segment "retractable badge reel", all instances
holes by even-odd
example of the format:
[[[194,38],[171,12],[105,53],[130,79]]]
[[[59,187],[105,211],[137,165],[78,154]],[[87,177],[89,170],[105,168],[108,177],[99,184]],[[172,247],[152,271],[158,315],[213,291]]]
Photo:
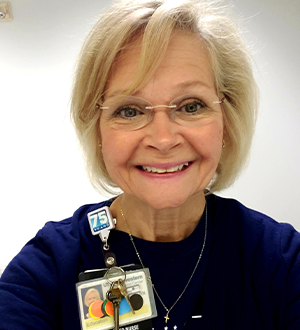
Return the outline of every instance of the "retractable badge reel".
[[[108,242],[108,238],[111,230],[115,228],[116,220],[112,216],[109,207],[105,206],[88,213],[87,217],[89,222],[91,231],[93,235],[99,235],[100,238],[103,244],[103,250],[105,263],[108,268],[116,266],[116,258],[114,254],[110,249]]]

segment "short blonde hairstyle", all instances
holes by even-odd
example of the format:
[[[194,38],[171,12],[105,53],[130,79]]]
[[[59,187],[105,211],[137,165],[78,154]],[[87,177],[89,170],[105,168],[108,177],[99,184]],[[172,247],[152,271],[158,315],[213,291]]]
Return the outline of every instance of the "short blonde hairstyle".
[[[140,56],[139,68],[135,80],[128,93],[138,90],[152,75],[165,54],[171,35],[178,30],[190,32],[200,37],[209,54],[215,77],[216,90],[219,95],[223,95],[227,98],[223,105],[225,146],[214,178],[208,188],[212,192],[227,188],[236,179],[247,159],[254,131],[258,101],[258,90],[253,75],[251,58],[243,40],[240,29],[229,17],[228,8],[216,0],[122,0],[113,4],[99,19],[85,41],[78,62],[74,82],[71,105],[71,116],[75,126],[77,134],[85,156],[86,166],[91,181],[95,188],[101,191],[103,187],[107,192],[115,193],[117,187],[108,174],[99,145],[99,127],[100,111],[96,106],[98,100],[104,95],[106,83],[113,66],[122,51],[133,41],[138,37],[142,37],[142,48]]]
[[[98,301],[99,299],[100,301],[100,295],[99,291],[95,288],[90,288],[92,289],[89,289],[86,293],[84,297],[84,303],[88,308],[89,306],[88,302],[87,299],[88,301],[88,296],[92,293],[94,293],[96,296]]]

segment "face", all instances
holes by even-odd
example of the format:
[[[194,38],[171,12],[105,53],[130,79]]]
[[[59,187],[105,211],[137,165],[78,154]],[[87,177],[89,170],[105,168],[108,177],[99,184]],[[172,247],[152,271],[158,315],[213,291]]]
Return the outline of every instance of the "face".
[[[221,155],[223,134],[223,118],[220,104],[216,104],[213,111],[207,111],[197,126],[189,127],[181,125],[171,120],[167,108],[159,107],[153,109],[154,115],[152,121],[144,127],[133,131],[123,131],[112,128],[102,113],[100,120],[100,132],[104,161],[109,174],[113,181],[123,190],[125,195],[146,203],[156,209],[179,207],[197,195],[203,195],[206,187],[212,179],[217,167]],[[200,93],[210,99],[219,100],[215,88],[213,72],[207,52],[200,41],[191,34],[178,31],[171,39],[165,55],[157,70],[151,78],[135,95],[148,101],[153,105],[167,105],[176,98],[186,94],[192,95]],[[134,48],[126,51],[115,67],[108,80],[106,102],[130,85],[134,80],[134,73],[136,72],[139,55],[139,40]]]
[[[97,294],[96,293],[92,291],[93,292],[90,292],[86,298],[86,302],[89,307],[93,302],[94,302],[99,299]]]

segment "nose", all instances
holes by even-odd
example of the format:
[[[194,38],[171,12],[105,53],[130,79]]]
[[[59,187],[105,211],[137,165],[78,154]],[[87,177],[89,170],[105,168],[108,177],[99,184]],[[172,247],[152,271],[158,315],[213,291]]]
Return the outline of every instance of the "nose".
[[[163,153],[166,153],[177,146],[181,144],[182,138],[179,131],[181,127],[177,123],[173,122],[169,116],[168,112],[164,109],[159,109],[161,110],[156,110],[153,114],[153,118],[151,122],[145,127],[146,131],[146,135],[143,141],[144,145],[147,147],[155,148],[156,149]]]

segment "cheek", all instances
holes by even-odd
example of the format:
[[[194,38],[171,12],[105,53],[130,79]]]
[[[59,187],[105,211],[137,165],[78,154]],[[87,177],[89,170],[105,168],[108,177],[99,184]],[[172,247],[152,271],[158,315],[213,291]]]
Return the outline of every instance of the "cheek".
[[[109,127],[101,127],[101,133],[102,149],[103,159],[107,169],[109,172],[119,166],[126,164],[130,156],[132,147],[131,148],[132,143],[131,143],[129,138],[126,133],[112,129]]]
[[[107,136],[103,138],[102,143],[102,149],[103,159],[107,169],[113,165],[114,164],[116,165],[118,162],[119,157],[120,159],[122,147],[120,145],[116,140],[114,136],[112,134],[111,139]]]
[[[201,130],[197,136],[196,140],[198,145],[204,155],[217,157],[220,155],[222,149],[223,131],[223,127],[221,122],[217,121],[211,123]]]
[[[116,137],[115,135],[110,128],[100,124],[100,136],[103,160],[108,171],[109,173],[112,164],[115,164],[116,160],[115,158],[118,153],[118,145],[116,141]]]

